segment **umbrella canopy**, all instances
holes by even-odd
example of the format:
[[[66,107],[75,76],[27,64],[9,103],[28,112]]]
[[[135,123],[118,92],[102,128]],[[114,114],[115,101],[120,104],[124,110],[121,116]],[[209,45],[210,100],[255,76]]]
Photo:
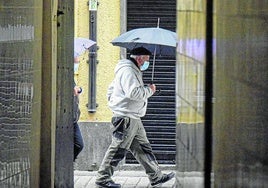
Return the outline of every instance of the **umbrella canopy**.
[[[174,32],[164,29],[158,27],[155,27],[151,28],[144,28],[134,29],[123,34],[116,38],[112,41],[111,42],[114,46],[118,46],[126,48],[131,50],[132,49],[138,47],[143,47],[149,50],[154,54],[154,53],[162,55],[174,55],[175,51],[174,50],[177,44],[177,34]]]
[[[175,55],[175,49],[177,45],[177,34],[174,32],[162,28],[156,27],[152,27],[154,28],[140,28],[131,30],[123,34],[116,38],[112,41],[111,42],[114,46],[118,46],[126,48],[130,50],[131,50],[138,47],[143,47],[151,51],[153,55],[152,82],[153,80],[154,72],[155,58],[156,54],[163,55]]]
[[[92,46],[96,44],[96,42],[86,38],[84,38],[78,37],[74,39],[74,57],[77,57],[81,55],[82,54]]]

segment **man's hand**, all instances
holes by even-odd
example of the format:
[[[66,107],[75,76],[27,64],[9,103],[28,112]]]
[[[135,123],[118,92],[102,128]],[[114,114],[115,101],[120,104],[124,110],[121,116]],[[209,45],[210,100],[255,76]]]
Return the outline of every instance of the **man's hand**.
[[[154,94],[156,90],[156,88],[155,84],[151,84],[149,86],[152,90]]]
[[[74,89],[74,96],[78,96],[82,91],[81,87],[77,86],[75,86]]]

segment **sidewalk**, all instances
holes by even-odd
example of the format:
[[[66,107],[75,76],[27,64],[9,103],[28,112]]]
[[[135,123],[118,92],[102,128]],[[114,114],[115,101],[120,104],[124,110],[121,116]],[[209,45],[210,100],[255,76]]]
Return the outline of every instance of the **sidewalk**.
[[[122,188],[149,188],[150,186],[149,180],[148,180],[147,176],[144,171],[136,170],[135,171],[131,170],[123,170],[121,171],[115,171],[113,178],[113,179],[116,183],[120,183],[122,186]],[[175,178],[167,182],[160,187],[165,188],[203,188],[203,175],[198,172],[189,172],[187,173],[183,173],[183,178],[178,179],[180,183],[176,182]],[[96,184],[95,186],[95,181],[97,172],[95,171],[79,171],[75,170],[74,173],[74,188],[97,188]],[[172,171],[168,170],[170,171],[163,171],[163,173],[167,173]]]
[[[122,186],[122,188],[146,188],[150,187],[150,183],[148,178],[144,171],[115,171],[113,178],[113,179],[116,183],[120,183]],[[95,181],[97,172],[95,171],[90,172],[88,171],[74,171],[74,188],[97,188],[97,186],[95,186]],[[163,184],[162,188],[175,188],[175,178],[173,178],[173,179],[164,184]],[[163,173],[169,173],[164,171],[163,171]]]

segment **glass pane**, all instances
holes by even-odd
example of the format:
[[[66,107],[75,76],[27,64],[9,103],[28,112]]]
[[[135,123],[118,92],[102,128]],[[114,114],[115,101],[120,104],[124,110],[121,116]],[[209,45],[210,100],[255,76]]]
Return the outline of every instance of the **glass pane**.
[[[38,73],[40,76],[40,72],[37,72],[36,65],[40,48],[35,48],[38,41],[36,38],[36,31],[40,31],[41,27],[36,27],[36,17],[34,16],[36,12],[42,13],[40,10],[36,11],[36,0],[28,0],[20,1],[11,0],[2,2],[1,1],[0,20],[0,105],[0,187],[30,187],[30,165],[31,143],[32,134],[39,134],[33,131],[32,119],[34,90],[34,76]],[[41,47],[40,41],[38,46]],[[39,149],[32,147],[34,149]]]
[[[267,165],[268,153],[267,151],[268,135],[267,127],[268,123],[267,82],[268,78],[267,47],[268,42],[267,13],[267,0],[263,1],[245,1],[241,0],[225,1],[217,0],[215,6],[216,7],[215,24],[216,28],[215,35],[217,39],[217,49],[215,65],[215,79],[214,90],[215,100],[213,117],[214,121],[213,125],[214,147],[213,163],[215,178],[215,187],[266,187],[268,184],[268,169]]]
[[[177,57],[177,93],[176,91],[177,105],[177,177],[178,185],[185,187],[203,187],[204,149],[204,77],[205,55],[205,26],[206,12],[205,1],[200,0],[196,1],[191,1],[177,0],[177,30],[179,41],[178,40]]]

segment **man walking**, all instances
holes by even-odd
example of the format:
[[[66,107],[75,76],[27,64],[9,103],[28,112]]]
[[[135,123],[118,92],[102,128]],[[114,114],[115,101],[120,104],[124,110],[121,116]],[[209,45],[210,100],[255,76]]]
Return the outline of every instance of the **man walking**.
[[[156,90],[156,86],[152,84],[145,86],[142,79],[142,71],[146,70],[149,66],[149,58],[151,54],[148,50],[142,47],[133,49],[130,53],[130,59],[120,60],[115,69],[115,77],[108,89],[108,96],[109,106],[113,113],[112,121],[112,141],[104,157],[97,176],[96,183],[99,187],[118,188],[122,187],[111,179],[114,169],[125,156],[127,151],[131,151],[134,156],[137,160],[144,168],[153,187],[158,186],[168,181],[176,175],[172,172],[168,174],[163,174],[160,170],[154,154],[147,138],[146,133],[140,118],[146,114],[148,98],[154,94]]]

